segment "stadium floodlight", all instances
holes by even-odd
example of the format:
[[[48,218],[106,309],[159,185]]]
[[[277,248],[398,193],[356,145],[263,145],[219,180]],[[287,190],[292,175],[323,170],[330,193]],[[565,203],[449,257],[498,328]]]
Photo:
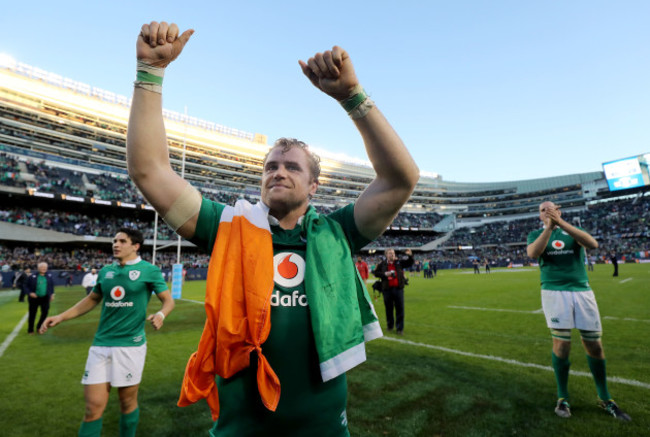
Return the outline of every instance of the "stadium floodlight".
[[[0,68],[6,68],[14,70],[16,68],[17,62],[13,57],[8,54],[4,53],[0,53]]]

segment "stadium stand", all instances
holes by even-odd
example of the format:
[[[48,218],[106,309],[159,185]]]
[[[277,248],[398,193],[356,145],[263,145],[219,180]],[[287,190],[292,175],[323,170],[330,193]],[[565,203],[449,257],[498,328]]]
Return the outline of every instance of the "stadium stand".
[[[105,264],[110,258],[110,239],[117,228],[125,224],[139,228],[146,236],[144,258],[151,259],[153,245],[168,246],[168,251],[158,252],[156,261],[166,268],[175,261],[175,253],[169,252],[177,237],[160,221],[154,236],[155,213],[128,178],[126,169],[125,144],[129,99],[20,63],[0,66],[0,264],[4,275],[44,258],[59,270],[80,271]],[[432,259],[442,268],[470,267],[472,258],[487,259],[496,267],[529,264],[525,251],[527,233],[539,225],[537,210],[540,201],[551,200],[562,207],[566,217],[589,230],[602,244],[595,256],[604,263],[608,252],[614,249],[624,261],[648,261],[650,200],[643,188],[627,190],[624,196],[610,191],[601,171],[587,173],[520,181],[477,183],[445,181],[440,175],[424,174],[411,198],[382,237],[363,249],[371,264],[384,247],[413,248],[417,260]],[[269,148],[266,135],[249,133],[164,110],[172,165],[180,173],[185,155],[184,175],[207,197],[231,205],[238,197],[257,202],[264,155]],[[351,202],[375,177],[372,167],[322,156],[321,187],[312,202],[320,212],[327,212]],[[205,268],[208,256],[197,253],[191,243],[183,241],[183,263],[190,268]]]

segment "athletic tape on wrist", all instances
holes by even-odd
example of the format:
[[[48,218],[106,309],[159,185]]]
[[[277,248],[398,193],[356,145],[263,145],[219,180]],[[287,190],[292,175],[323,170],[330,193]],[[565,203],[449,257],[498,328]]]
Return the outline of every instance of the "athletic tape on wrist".
[[[349,113],[356,108],[368,98],[368,96],[361,85],[357,84],[350,92],[349,96],[345,99],[340,102],[341,106]]]
[[[361,104],[347,114],[353,119],[359,119],[365,117],[368,113],[375,105],[374,101],[367,97]]]
[[[165,316],[165,315],[162,311],[158,311],[156,314],[156,315],[160,315],[162,318],[164,322]]]
[[[175,231],[176,231],[191,218],[195,215],[199,213],[202,200],[202,196],[192,185],[188,183],[183,191],[180,195],[174,202],[163,218],[164,221]]]
[[[162,85],[164,74],[164,68],[155,67],[138,60],[137,65],[136,81],[134,83],[135,87],[141,88],[161,94],[162,92]]]

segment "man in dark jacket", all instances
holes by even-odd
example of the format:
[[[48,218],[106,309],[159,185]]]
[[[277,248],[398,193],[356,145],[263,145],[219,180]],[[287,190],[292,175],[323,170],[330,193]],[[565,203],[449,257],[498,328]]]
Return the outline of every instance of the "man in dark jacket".
[[[395,325],[397,335],[402,335],[404,327],[404,288],[406,281],[404,274],[404,269],[408,269],[413,265],[414,261],[411,250],[407,249],[405,253],[408,257],[401,260],[397,258],[394,249],[387,249],[385,252],[386,259],[380,262],[372,273],[382,280],[382,291],[386,312],[387,330],[391,332]]]
[[[28,297],[29,306],[28,333],[34,335],[34,323],[36,318],[36,314],[39,307],[41,312],[39,320],[35,330],[39,330],[43,322],[47,317],[49,311],[50,303],[54,298],[54,281],[51,273],[48,273],[48,265],[45,261],[38,264],[38,273],[31,274],[27,279],[25,287]]]
[[[19,298],[19,302],[24,302],[25,298],[27,294],[26,287],[28,277],[31,275],[31,269],[27,267],[23,271],[18,273],[14,282],[14,288],[20,290]]]
[[[618,275],[618,265],[617,256],[615,252],[613,250],[610,254],[610,260],[612,264],[614,267],[613,277],[617,277]]]

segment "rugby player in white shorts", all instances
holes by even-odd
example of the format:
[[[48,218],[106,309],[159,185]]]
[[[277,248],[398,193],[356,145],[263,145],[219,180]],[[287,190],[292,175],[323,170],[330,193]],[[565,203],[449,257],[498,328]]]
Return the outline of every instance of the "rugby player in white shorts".
[[[140,258],[138,251],[143,242],[142,234],[137,230],[122,228],[116,234],[113,240],[113,253],[117,262],[106,266],[100,270],[96,284],[87,296],[65,312],[46,319],[39,332],[43,335],[49,328],[87,313],[103,301],[100,321],[88,357],[82,381],[86,405],[85,415],[79,430],[79,436],[101,436],[102,416],[107,404],[111,387],[117,387],[122,415],[120,419],[120,437],[134,436],[139,420],[139,408],[137,398],[146,356],[145,320],[149,320],[155,330],[161,329],[165,318],[174,309],[174,301],[158,268]],[[162,303],[160,311],[147,317],[147,307],[152,291]]]
[[[552,362],[556,377],[558,396],[555,412],[560,417],[567,418],[571,416],[568,391],[569,357],[571,342],[571,329],[575,328],[580,330],[583,345],[587,355],[588,363],[596,385],[600,406],[615,418],[625,421],[631,420],[629,415],[619,408],[608,392],[606,376],[606,362],[601,340],[602,330],[598,308],[584,265],[585,251],[598,248],[598,242],[588,233],[562,219],[560,209],[553,202],[547,201],[539,205],[540,220],[544,223],[544,228],[529,233],[527,251],[529,257],[538,259],[541,273],[542,299],[542,306],[553,341]]]

